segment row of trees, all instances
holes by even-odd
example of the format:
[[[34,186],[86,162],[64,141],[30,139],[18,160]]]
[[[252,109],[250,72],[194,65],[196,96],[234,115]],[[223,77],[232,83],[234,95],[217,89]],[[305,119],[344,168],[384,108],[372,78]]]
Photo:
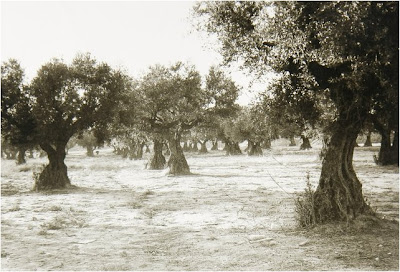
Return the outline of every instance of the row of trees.
[[[323,132],[326,146],[319,185],[314,196],[316,220],[322,222],[333,219],[348,219],[371,210],[364,200],[360,183],[353,168],[352,159],[357,136],[364,130],[377,129],[383,137],[377,162],[383,164],[398,163],[398,3],[392,2],[204,2],[196,5],[195,12],[205,19],[199,26],[220,37],[222,54],[226,64],[239,61],[254,74],[261,76],[273,69],[280,77],[251,107],[241,109],[235,103],[240,88],[220,70],[213,66],[204,80],[193,66],[181,62],[168,67],[153,65],[141,79],[133,79],[123,71],[113,69],[105,63],[99,63],[89,55],[78,55],[70,65],[55,59],[42,66],[33,80],[29,84],[24,83],[22,69],[17,61],[11,60],[2,65],[2,131],[6,139],[23,152],[34,145],[40,146],[48,155],[49,162],[34,185],[37,189],[60,188],[70,184],[64,159],[66,155],[65,146],[74,134],[83,140],[85,131],[97,139],[99,145],[108,139],[119,153],[139,159],[146,143],[153,142],[153,152],[149,169],[161,169],[168,163],[170,174],[178,175],[191,173],[181,146],[182,140],[191,140],[204,146],[207,141],[219,139],[224,142],[228,154],[238,154],[238,143],[246,139],[249,144],[249,154],[261,154],[261,148],[270,146],[270,141],[279,135],[292,139],[296,136],[302,136],[304,148],[310,148],[308,138],[317,129]],[[162,151],[167,143],[170,155],[167,163]],[[392,142],[390,136],[393,131],[395,136]]]
[[[184,63],[177,63],[169,67],[157,65],[150,67],[147,74],[142,78],[135,80],[122,71],[113,69],[105,63],[99,63],[88,54],[77,56],[69,66],[60,60],[55,59],[42,66],[33,80],[29,84],[24,83],[23,70],[17,60],[10,60],[2,65],[2,136],[14,146],[18,148],[23,157],[27,149],[38,146],[48,154],[49,162],[37,180],[35,186],[37,190],[66,187],[70,184],[65,163],[66,147],[71,138],[75,135],[79,144],[87,148],[89,155],[93,155],[94,148],[101,145],[107,140],[115,147],[116,151],[132,158],[141,158],[144,145],[153,141],[154,153],[150,163],[150,169],[160,169],[165,167],[166,160],[162,153],[163,146],[167,143],[170,154],[168,164],[171,174],[189,174],[190,170],[180,145],[182,137],[191,129],[203,146],[208,139],[211,127],[218,121],[237,111],[238,107],[235,103],[240,89],[225,74],[213,66],[204,81],[195,67]]]

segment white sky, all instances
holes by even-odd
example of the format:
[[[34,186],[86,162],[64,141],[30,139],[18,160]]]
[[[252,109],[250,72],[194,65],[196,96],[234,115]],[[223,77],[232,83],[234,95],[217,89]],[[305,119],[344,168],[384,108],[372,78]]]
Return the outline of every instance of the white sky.
[[[36,71],[53,57],[63,58],[68,64],[78,52],[90,52],[97,60],[106,62],[115,67],[123,67],[134,77],[138,76],[149,66],[157,63],[168,65],[178,61],[186,61],[195,65],[202,75],[207,74],[210,66],[219,64],[222,59],[220,55],[212,49],[215,45],[206,37],[193,29],[190,19],[190,12],[194,2],[188,1],[127,1],[119,2],[91,1],[85,2],[71,1],[63,2],[47,1],[43,2],[27,1],[1,1],[1,56],[2,62],[10,58],[18,59],[25,70],[27,80],[31,80],[36,75]],[[244,105],[249,102],[251,95],[247,86],[249,79],[236,71],[232,71],[232,78],[240,85],[245,86],[239,102]],[[257,90],[263,89],[264,85],[251,88]]]

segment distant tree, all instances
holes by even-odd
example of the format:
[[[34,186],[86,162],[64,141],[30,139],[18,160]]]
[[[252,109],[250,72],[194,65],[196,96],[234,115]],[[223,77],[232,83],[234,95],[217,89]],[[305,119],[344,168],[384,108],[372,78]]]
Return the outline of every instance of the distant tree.
[[[11,59],[8,61],[3,63],[1,67],[1,121],[2,135],[8,143],[15,147],[18,151],[17,163],[22,164],[26,162],[25,157],[25,152],[30,148],[34,146],[35,128],[36,124],[34,118],[32,118],[31,113],[30,102],[26,92],[26,86],[23,85],[24,76],[24,72],[17,60]]]
[[[29,112],[26,116],[34,121],[34,126],[25,136],[30,136],[47,154],[49,163],[40,174],[35,184],[36,190],[63,188],[71,184],[67,174],[67,167],[64,162],[66,154],[66,146],[70,138],[75,134],[94,126],[98,126],[108,121],[119,98],[119,93],[127,87],[126,77],[122,72],[112,70],[106,63],[98,64],[89,54],[77,56],[70,66],[59,60],[55,59],[42,66],[28,88],[24,97],[28,98]],[[12,120],[19,120],[20,116],[13,116]]]
[[[236,103],[240,89],[232,79],[222,71],[221,67],[211,66],[208,74],[206,77],[206,91],[209,98],[210,96],[210,102],[209,109],[206,113],[205,117],[200,125],[203,133],[208,135],[208,139],[213,141],[213,145],[212,150],[216,150],[218,141],[220,138],[225,144],[225,148],[228,154],[241,154],[238,144],[224,134],[225,127],[238,113],[240,109],[239,105]]]
[[[76,140],[76,143],[80,146],[84,148],[86,148],[86,155],[89,157],[93,157],[94,155],[94,151],[95,149],[104,145],[103,143],[99,143],[98,139],[96,137],[92,131],[84,131],[83,133],[79,134]]]

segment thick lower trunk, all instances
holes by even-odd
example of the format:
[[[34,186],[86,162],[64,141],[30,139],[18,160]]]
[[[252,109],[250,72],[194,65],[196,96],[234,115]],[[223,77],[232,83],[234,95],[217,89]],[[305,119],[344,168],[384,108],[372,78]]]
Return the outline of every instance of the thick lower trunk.
[[[226,155],[237,155],[242,154],[241,149],[240,151],[239,143],[237,142],[227,140],[226,139],[225,144]]]
[[[32,147],[30,150],[29,148],[29,154],[28,158],[34,158],[34,155]]]
[[[35,181],[35,190],[39,190],[56,189],[65,188],[71,184],[67,174],[67,167],[64,162],[65,156],[66,156],[65,147],[66,143],[64,144],[60,144],[55,148],[47,144],[41,145],[42,149],[48,154],[49,163],[39,175]]]
[[[290,139],[290,143],[289,146],[296,146],[296,144],[294,136],[290,136],[289,141]]]
[[[371,136],[371,132],[369,131],[366,136],[366,140],[364,144],[364,147],[371,147],[372,145]]]
[[[312,148],[308,137],[301,135],[302,143],[300,147],[300,150],[307,150]]]
[[[185,175],[190,174],[190,170],[182,149],[181,145],[180,144],[180,135],[174,135],[169,138],[169,149],[171,153],[171,155],[168,161],[169,170],[169,174],[176,175]]]
[[[324,222],[334,220],[346,220],[354,218],[360,214],[370,212],[369,206],[365,203],[362,191],[362,186],[357,177],[352,165],[354,146],[359,130],[350,125],[342,126],[334,132],[326,149],[322,165],[322,169],[319,184],[314,194],[314,204],[315,218],[316,222]]]
[[[249,141],[249,146],[248,155],[251,156],[262,156],[263,154],[260,143],[256,142]]]
[[[153,150],[154,148],[154,153],[150,160],[150,162],[149,169],[154,170],[158,170],[163,169],[165,168],[166,160],[163,154],[162,155],[163,143],[157,140],[154,140],[154,145]]]
[[[199,141],[199,142],[201,146],[201,147],[199,151],[199,153],[204,153],[202,154],[207,153],[208,153],[207,147],[206,146],[207,140],[206,140],[203,142]]]
[[[19,149],[18,147],[17,163],[18,165],[25,164],[26,162],[25,158],[25,154],[27,149],[23,147],[20,147]]]
[[[398,131],[395,132],[393,140],[393,144],[391,144],[390,136],[391,132],[390,130],[382,130],[381,132],[380,130],[381,138],[381,145],[376,163],[380,165],[399,165],[399,156],[398,135]]]

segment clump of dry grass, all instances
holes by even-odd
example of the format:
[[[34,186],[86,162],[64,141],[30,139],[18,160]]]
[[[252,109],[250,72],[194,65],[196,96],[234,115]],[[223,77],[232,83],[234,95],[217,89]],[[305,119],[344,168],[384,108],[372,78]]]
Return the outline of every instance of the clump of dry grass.
[[[306,186],[305,190],[295,201],[295,205],[296,219],[300,227],[309,227],[314,226],[316,222],[315,218],[314,201],[314,189],[313,189],[310,181],[310,177],[309,173],[307,173],[306,180]]]

